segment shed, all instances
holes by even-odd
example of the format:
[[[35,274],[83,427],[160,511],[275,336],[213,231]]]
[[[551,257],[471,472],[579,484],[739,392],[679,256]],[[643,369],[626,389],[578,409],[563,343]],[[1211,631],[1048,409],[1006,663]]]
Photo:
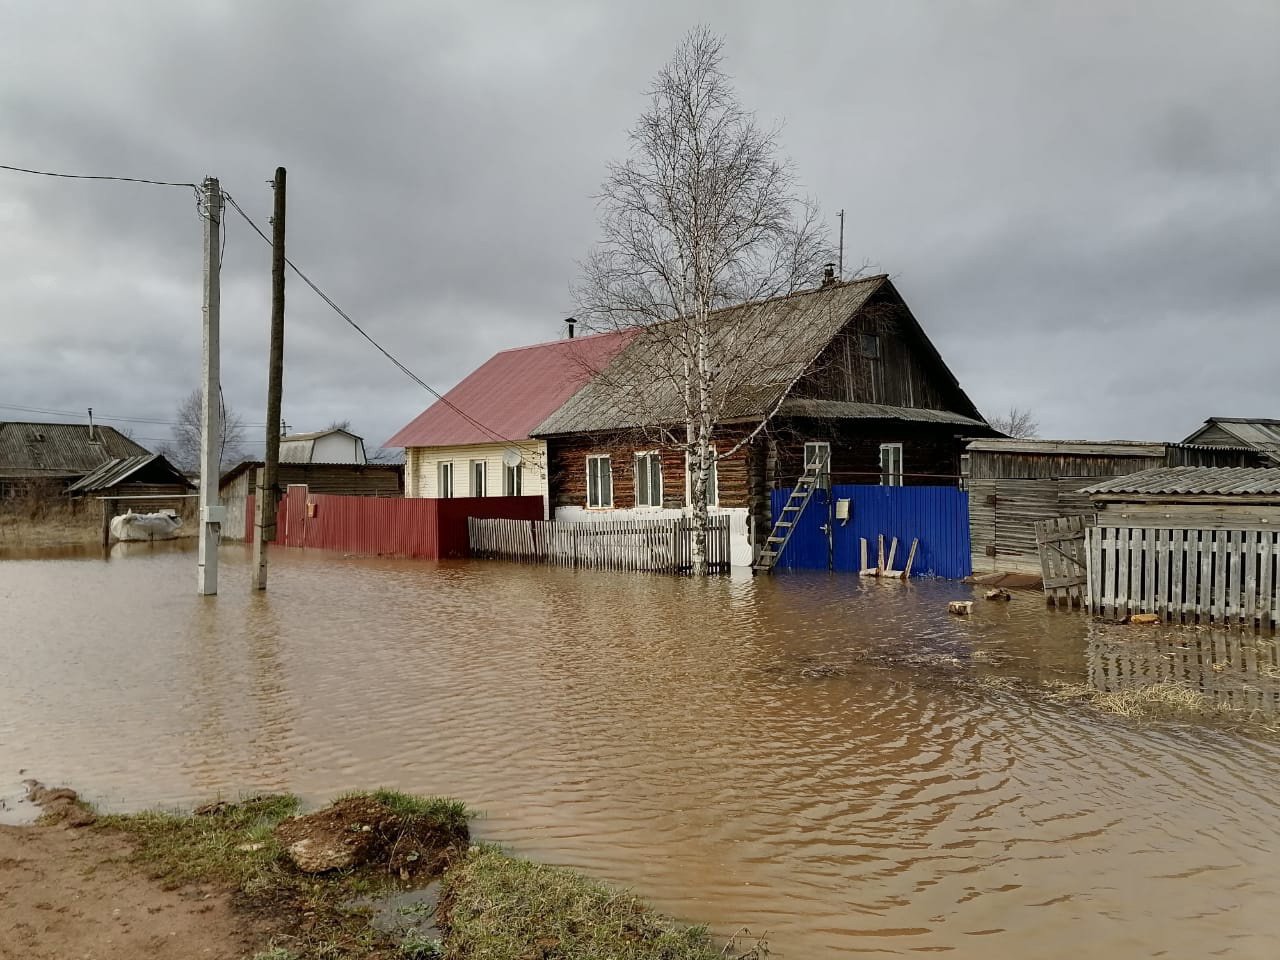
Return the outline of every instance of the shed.
[[[972,558],[974,573],[1012,572],[1039,575],[1041,571],[1034,526],[1036,521],[1066,516],[1093,516],[1094,507],[1082,488],[1092,483],[1151,469],[1176,466],[1253,467],[1263,462],[1258,450],[1242,446],[1216,446],[1182,443],[1122,441],[1060,441],[1033,439],[977,439],[967,445],[967,464]]]
[[[1173,467],[1152,469],[1095,483],[1083,489],[1097,512],[1096,525],[1087,532],[1088,603],[1092,612],[1114,617],[1151,612],[1167,620],[1274,627],[1280,607],[1280,467]]]
[[[68,487],[68,493],[75,497],[148,497],[160,501],[186,495],[195,489],[195,485],[161,454],[149,454],[124,458],[113,458]]]
[[[281,491],[293,484],[306,484],[312,493],[378,497],[402,497],[404,488],[403,483],[404,469],[402,464],[365,463],[353,464],[290,463],[281,462],[278,467],[278,481]],[[262,461],[243,461],[224,474],[220,482],[220,499],[226,510],[222,531],[225,539],[243,539],[250,516],[249,506],[256,481],[256,468],[262,466]]]
[[[1206,445],[1244,446],[1256,449],[1266,457],[1270,466],[1280,465],[1280,420],[1263,418],[1243,418],[1209,417],[1202,426],[1186,438],[1185,442]]]
[[[39,485],[53,485],[59,491],[113,459],[149,455],[149,451],[113,428],[90,424],[0,421],[0,497],[18,495]]]

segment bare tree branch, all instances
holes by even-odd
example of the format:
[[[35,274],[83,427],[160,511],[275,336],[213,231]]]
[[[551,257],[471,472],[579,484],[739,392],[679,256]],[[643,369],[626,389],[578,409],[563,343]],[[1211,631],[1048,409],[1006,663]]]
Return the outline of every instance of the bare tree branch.
[[[176,412],[177,423],[173,429],[173,442],[167,448],[174,463],[183,469],[197,469],[200,459],[202,390],[196,389],[183,400]],[[243,417],[226,406],[224,401],[221,408],[222,431],[219,440],[219,470],[228,463],[238,461],[245,458],[244,444],[246,433]]]
[[[1025,439],[1036,438],[1039,434],[1039,422],[1031,410],[1020,408],[1015,405],[1010,407],[1006,414],[987,417],[989,425],[996,430],[1014,438]]]

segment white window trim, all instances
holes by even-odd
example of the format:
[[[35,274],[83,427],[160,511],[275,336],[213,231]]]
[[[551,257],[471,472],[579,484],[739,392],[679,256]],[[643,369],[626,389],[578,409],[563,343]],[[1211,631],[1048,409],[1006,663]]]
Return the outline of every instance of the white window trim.
[[[665,483],[662,473],[661,452],[657,450],[643,450],[633,452],[633,471],[635,478],[636,501],[635,508],[641,510],[654,510],[661,509],[663,505],[664,487]],[[649,457],[658,457],[658,482],[656,503],[640,504],[638,500],[640,468],[641,459]]]
[[[436,494],[438,499],[445,499],[454,498],[455,485],[454,466],[453,461],[436,461],[436,468],[437,476],[436,480],[437,484]],[[448,475],[448,493],[444,491],[443,477],[447,467]]]
[[[904,444],[899,442],[881,443],[880,448],[880,463],[881,485],[903,487],[904,467]],[[897,459],[897,467],[896,474],[891,470],[886,468],[886,452],[896,451]],[[888,479],[886,483],[886,474]]]
[[[503,496],[523,496],[523,464],[519,464],[513,467],[503,464]]]
[[[586,510],[612,510],[614,506],[613,486],[611,454],[592,454],[585,457],[586,484]],[[609,500],[607,504],[603,503],[595,506],[591,506],[591,460],[609,460],[609,473],[610,481]]]
[[[482,459],[474,459],[469,462],[469,492],[472,497],[484,497],[488,495],[487,461]],[[479,475],[480,483],[477,483],[477,471]]]
[[[718,509],[719,505],[718,476],[718,467],[719,461],[716,457],[717,453],[717,448],[713,444],[710,449],[712,457],[712,483],[708,492],[708,509]],[[692,507],[692,494],[691,455],[686,450],[685,463],[685,503],[687,507]]]

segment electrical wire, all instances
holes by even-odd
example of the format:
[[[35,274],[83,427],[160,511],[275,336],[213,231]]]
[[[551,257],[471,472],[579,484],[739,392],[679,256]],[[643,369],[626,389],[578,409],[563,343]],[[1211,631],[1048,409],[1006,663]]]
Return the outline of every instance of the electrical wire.
[[[473,426],[498,442],[525,448],[536,453],[540,452],[536,446],[503,435],[470,415],[425,381],[392,354],[367,332],[286,256],[285,262],[301,280],[362,337],[389,360],[402,372],[417,384]],[[239,205],[234,198],[224,192],[224,198],[261,238],[270,246],[273,242]]]
[[[197,183],[170,181],[146,178],[100,175],[86,175],[57,172],[0,164],[0,169],[48,177],[70,179],[127,182],[152,185],[188,187],[195,190],[199,189]]]
[[[122,417],[110,416],[105,413],[93,413],[93,420],[104,420],[119,424],[149,424],[153,426],[178,426],[182,420],[165,420],[160,417]],[[68,410],[51,410],[45,407],[29,407],[16,403],[0,403],[0,410],[15,410],[25,413],[41,413],[46,416],[67,417],[75,417],[80,420],[84,415],[84,411]],[[249,428],[265,428],[266,424],[243,424]]]

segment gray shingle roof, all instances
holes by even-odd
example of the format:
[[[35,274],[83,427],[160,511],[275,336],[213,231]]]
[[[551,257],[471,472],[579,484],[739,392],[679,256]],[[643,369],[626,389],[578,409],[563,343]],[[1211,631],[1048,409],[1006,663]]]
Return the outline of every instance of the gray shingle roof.
[[[1134,495],[1280,497],[1280,468],[1265,468],[1171,467],[1146,470],[1124,476],[1112,478],[1086,488],[1082,492],[1105,499],[1115,495]]]
[[[779,415],[828,419],[876,419],[951,424],[987,428],[987,424],[980,420],[948,411],[905,407],[868,403],[797,398],[789,398],[783,401],[779,409]]]
[[[800,376],[806,372],[845,324],[889,281],[881,275],[719,310],[712,318],[710,356],[727,359],[715,402],[718,423],[759,417],[771,411]],[[534,436],[619,430],[680,423],[685,420],[681,370],[684,358],[692,353],[678,338],[679,330],[675,323],[659,323],[641,328],[629,345],[601,372],[530,432]],[[961,418],[943,421],[986,426],[980,419]],[[846,416],[876,416],[867,410],[851,411]]]
[[[77,477],[85,475],[111,459],[149,455],[149,451],[111,427],[95,426],[91,441],[88,424],[73,424],[30,422],[0,422],[0,477]]]

